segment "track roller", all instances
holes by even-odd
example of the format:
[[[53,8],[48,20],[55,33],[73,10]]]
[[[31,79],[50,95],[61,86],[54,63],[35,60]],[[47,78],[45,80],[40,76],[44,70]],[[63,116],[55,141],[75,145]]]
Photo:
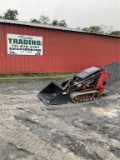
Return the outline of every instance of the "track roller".
[[[100,98],[100,93],[98,91],[94,90],[90,91],[78,92],[74,92],[70,94],[70,99],[73,103],[86,102],[94,100],[99,100]]]

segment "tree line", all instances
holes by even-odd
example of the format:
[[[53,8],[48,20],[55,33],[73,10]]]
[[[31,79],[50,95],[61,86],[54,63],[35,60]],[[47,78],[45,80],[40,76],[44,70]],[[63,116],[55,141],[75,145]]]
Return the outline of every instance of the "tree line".
[[[86,32],[90,33],[94,33],[105,34],[114,36],[119,37],[120,37],[120,31],[116,30],[118,31],[106,31],[100,26],[92,26],[88,27],[78,27],[76,28],[77,30]],[[50,25],[64,27],[68,27],[66,22],[65,20],[61,20],[59,21],[56,19],[55,19],[51,22],[50,23],[50,18],[47,16],[41,15],[39,19],[34,18],[29,21],[32,23],[37,23]],[[8,9],[3,15],[0,15],[0,18],[4,19],[13,20],[18,20],[17,17],[19,14],[17,10]]]
[[[30,20],[31,23],[35,23],[46,24],[50,25],[63,27],[67,27],[67,24],[65,20],[61,20],[59,21],[55,19],[50,23],[50,18],[47,16],[41,15],[39,19],[37,19],[35,18]],[[17,10],[13,10],[9,9],[2,15],[0,15],[0,18],[4,19],[13,20],[18,20],[17,17],[19,15]]]

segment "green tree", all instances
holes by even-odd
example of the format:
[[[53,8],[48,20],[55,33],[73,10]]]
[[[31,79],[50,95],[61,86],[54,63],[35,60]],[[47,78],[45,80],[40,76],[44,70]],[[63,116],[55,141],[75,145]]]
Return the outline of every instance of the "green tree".
[[[49,18],[49,17],[43,15],[41,16],[40,17],[39,22],[43,24],[49,24],[50,19]]]
[[[112,32],[108,35],[117,36],[115,37],[120,37],[120,31],[114,31]]]
[[[1,20],[3,18],[1,14],[0,17]]]
[[[36,23],[40,23],[40,21],[36,19],[31,19],[31,21],[29,22]]]
[[[86,27],[85,27],[81,29],[83,30],[81,31],[90,32],[90,28]]]
[[[100,26],[89,26],[91,27],[86,27],[82,28],[82,31],[93,33],[102,33],[103,35],[104,32]]]
[[[3,18],[5,19],[14,20],[19,20],[17,18],[18,12],[19,11],[15,10],[8,9],[4,14]]]
[[[82,30],[81,27],[77,27],[76,29],[78,30]]]
[[[58,26],[58,20],[54,19],[51,24],[55,26]]]
[[[101,28],[100,26],[91,26],[90,28],[90,32],[93,33],[104,33]]]
[[[67,27],[67,25],[65,21],[66,20],[63,20],[59,21],[58,25],[62,27]]]

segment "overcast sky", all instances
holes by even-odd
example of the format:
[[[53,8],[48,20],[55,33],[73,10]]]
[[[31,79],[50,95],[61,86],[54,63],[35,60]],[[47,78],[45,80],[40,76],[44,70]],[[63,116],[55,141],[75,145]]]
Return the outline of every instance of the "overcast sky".
[[[60,20],[65,19],[68,26],[73,28],[80,27],[86,27],[94,25],[104,25],[111,26],[116,30],[120,30],[120,0],[0,0],[0,15],[3,15],[4,11],[5,13],[7,9],[13,9],[13,10],[17,9],[19,13],[18,19],[21,21],[29,21],[34,18],[39,19],[40,15],[44,15],[49,17],[51,22],[54,19]]]

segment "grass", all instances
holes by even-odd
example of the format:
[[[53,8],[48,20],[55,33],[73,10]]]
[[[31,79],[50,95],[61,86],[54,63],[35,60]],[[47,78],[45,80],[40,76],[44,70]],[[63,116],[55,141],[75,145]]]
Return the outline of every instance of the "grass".
[[[0,75],[0,79],[4,78],[8,79],[12,79],[16,78],[14,79],[19,78],[17,79],[22,78],[43,78],[46,77],[44,78],[48,77],[46,78],[52,77],[53,78],[62,77],[60,78],[65,77],[73,77],[71,76],[75,75],[75,73],[41,73],[37,74],[2,74]]]

